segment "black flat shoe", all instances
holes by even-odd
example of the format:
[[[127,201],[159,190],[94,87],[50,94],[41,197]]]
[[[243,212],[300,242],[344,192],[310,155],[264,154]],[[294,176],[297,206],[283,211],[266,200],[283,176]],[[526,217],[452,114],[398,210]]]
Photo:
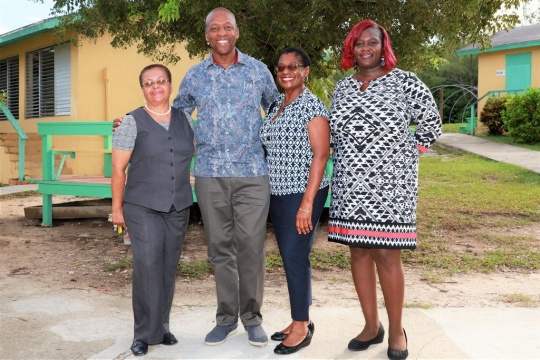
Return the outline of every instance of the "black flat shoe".
[[[163,335],[163,340],[161,343],[161,344],[166,345],[173,345],[177,343],[178,343],[178,341],[174,335],[171,333],[169,332]]]
[[[408,355],[408,349],[402,350],[398,350],[392,349],[388,347],[387,355],[390,360],[403,360],[407,359]],[[404,328],[403,330],[405,335],[406,341],[406,343],[408,343],[407,336]]]
[[[308,332],[305,338],[298,345],[294,346],[289,346],[283,345],[283,343],[278,344],[274,350],[274,353],[280,355],[286,355],[294,353],[300,350],[305,347],[309,346],[311,342],[312,338],[312,332],[308,328]]]
[[[134,356],[141,356],[147,354],[148,350],[148,344],[140,340],[135,339],[131,347],[131,350]]]
[[[272,336],[271,334],[271,339],[275,341],[284,341],[288,334],[281,332],[275,332]],[[311,331],[312,335],[314,332],[314,323],[312,322],[310,322],[308,326],[308,330]]]
[[[365,350],[370,346],[374,344],[378,344],[383,342],[384,337],[385,333],[382,323],[380,323],[380,326],[377,335],[372,339],[367,341],[363,341],[357,340],[354,338],[350,341],[348,345],[348,349],[352,351],[361,351]]]

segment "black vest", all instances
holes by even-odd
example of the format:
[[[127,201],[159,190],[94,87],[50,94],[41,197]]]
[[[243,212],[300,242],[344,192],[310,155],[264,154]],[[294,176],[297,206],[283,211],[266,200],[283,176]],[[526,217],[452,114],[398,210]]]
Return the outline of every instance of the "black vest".
[[[134,148],[131,155],[124,197],[125,202],[147,207],[157,211],[168,212],[173,204],[177,212],[194,204],[190,182],[190,164],[194,152],[193,131],[183,112],[174,108],[172,110],[169,131],[149,116],[143,108],[138,108],[130,113],[135,119],[137,130],[137,135]]]

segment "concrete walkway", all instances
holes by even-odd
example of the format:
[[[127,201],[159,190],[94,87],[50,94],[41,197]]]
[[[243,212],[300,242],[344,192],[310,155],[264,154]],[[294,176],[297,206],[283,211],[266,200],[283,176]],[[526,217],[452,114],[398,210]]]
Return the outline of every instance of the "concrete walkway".
[[[441,135],[436,144],[446,148],[457,149],[476,154],[496,161],[503,162],[515,165],[535,172],[540,174],[540,151],[536,151],[510,145],[494,142],[477,137],[458,133],[447,133]]]
[[[0,274],[0,359],[119,359],[134,358],[130,351],[133,324],[130,298],[116,297],[93,290],[84,290],[66,287],[61,289],[21,277]],[[404,309],[404,320],[409,340],[409,359],[540,359],[540,308],[499,307],[495,308],[464,308]],[[215,307],[188,307],[175,303],[172,310],[171,330],[180,341],[176,346],[151,346],[148,355],[143,359],[281,359],[285,358],[273,354],[274,341],[262,349],[248,345],[247,336],[242,327],[222,345],[211,347],[203,344],[204,335],[214,326]],[[288,359],[386,359],[387,340],[362,352],[347,351],[347,342],[357,334],[362,325],[359,305],[348,308],[312,307],[311,314],[316,329],[312,344],[298,353],[286,357]],[[476,137],[458,134],[443,134],[437,143],[441,146],[469,151],[494,160],[511,163],[540,173],[540,153],[484,140]],[[264,327],[269,334],[279,329],[289,321],[289,309],[264,307]],[[36,185],[18,185],[0,188],[0,195],[36,189]],[[386,328],[388,323],[385,311],[380,311],[381,319]]]
[[[0,359],[135,359],[130,350],[133,323],[130,298],[113,296],[93,290],[84,290],[73,288],[51,288],[46,284],[22,278],[0,276],[0,321]],[[540,308],[513,308],[502,307],[497,308],[462,308],[404,309],[404,320],[409,340],[409,359],[540,359]],[[205,334],[214,326],[215,307],[188,307],[175,303],[171,313],[171,330],[180,341],[176,346],[152,345],[145,359],[386,359],[387,335],[382,343],[361,352],[352,352],[347,349],[348,340],[356,335],[363,324],[359,306],[341,308],[312,306],[311,316],[315,324],[315,332],[311,345],[299,352],[285,357],[273,354],[273,348],[278,344],[272,341],[264,348],[248,345],[247,335],[242,326],[220,346],[207,346],[203,343]],[[264,307],[264,327],[269,334],[279,329],[290,320],[289,309]],[[381,320],[387,328],[386,312],[380,309]]]

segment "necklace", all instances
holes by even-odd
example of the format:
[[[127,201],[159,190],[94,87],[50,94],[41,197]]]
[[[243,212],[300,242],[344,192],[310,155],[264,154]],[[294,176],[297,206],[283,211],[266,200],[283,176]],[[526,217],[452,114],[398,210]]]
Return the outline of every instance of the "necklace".
[[[169,110],[164,113],[162,113],[156,112],[152,110],[146,105],[145,104],[145,109],[151,113],[158,116],[163,116],[168,115],[171,111],[171,106],[169,106]]]

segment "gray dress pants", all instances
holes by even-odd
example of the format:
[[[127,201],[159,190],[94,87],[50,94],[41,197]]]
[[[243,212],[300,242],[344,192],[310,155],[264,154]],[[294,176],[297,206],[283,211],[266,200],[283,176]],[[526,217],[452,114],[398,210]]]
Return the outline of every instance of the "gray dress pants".
[[[236,324],[239,316],[244,326],[259,325],[262,321],[261,308],[262,304],[266,263],[264,244],[269,206],[270,190],[267,176],[259,177],[211,178],[197,177],[195,186],[197,199],[202,215],[208,247],[208,258],[215,268],[215,275],[217,298],[216,324],[222,326]]]
[[[132,300],[134,316],[134,338],[151,345],[162,343],[164,333],[169,332],[169,317],[174,294],[176,272],[184,240],[189,223],[190,207],[177,212],[173,206],[169,212],[160,212],[144,207],[124,202],[123,209],[127,229],[130,235],[133,258],[133,271]]]

